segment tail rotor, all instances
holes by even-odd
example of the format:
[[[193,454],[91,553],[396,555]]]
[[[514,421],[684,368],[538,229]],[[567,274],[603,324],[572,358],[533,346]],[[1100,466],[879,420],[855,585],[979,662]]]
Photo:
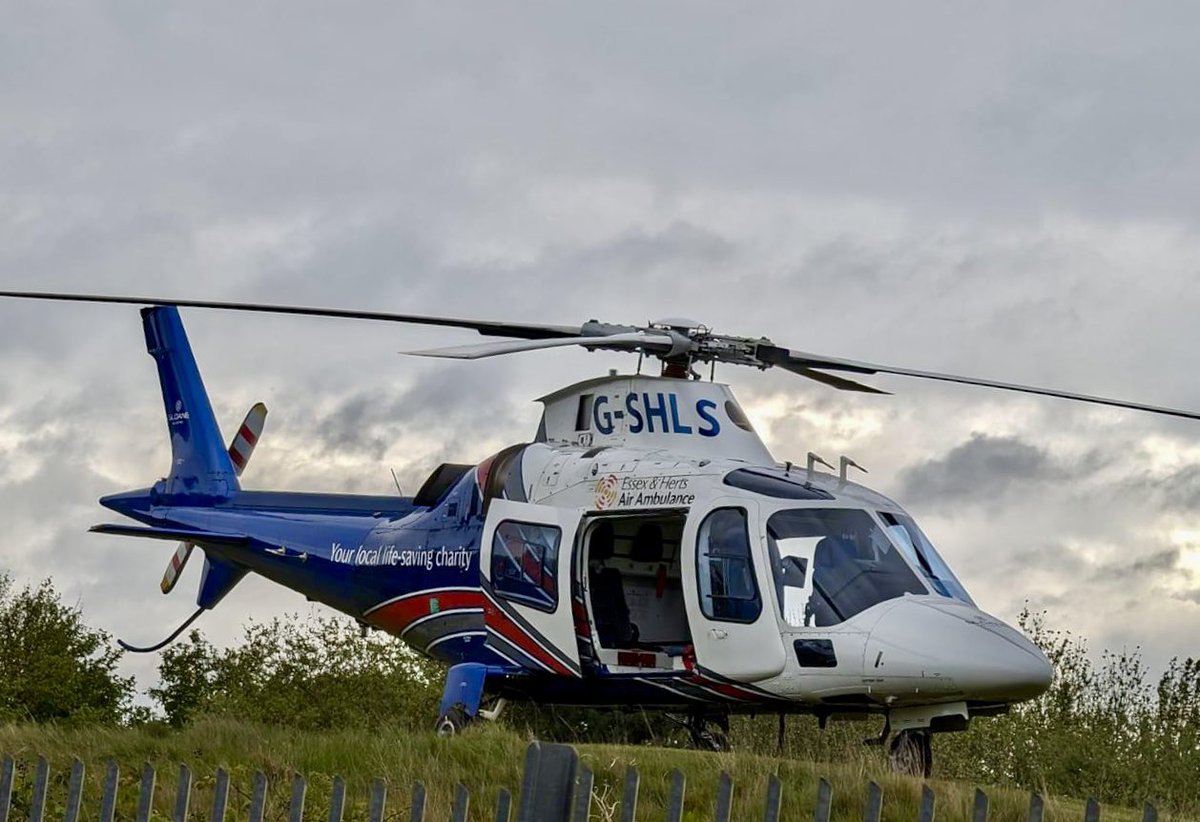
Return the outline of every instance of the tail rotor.
[[[260,402],[252,406],[229,446],[228,453],[236,474],[240,477],[252,454],[264,427],[268,411],[266,405]],[[175,587],[190,557],[195,545],[188,542],[181,542],[169,561],[160,584],[160,588],[163,594],[169,594]]]

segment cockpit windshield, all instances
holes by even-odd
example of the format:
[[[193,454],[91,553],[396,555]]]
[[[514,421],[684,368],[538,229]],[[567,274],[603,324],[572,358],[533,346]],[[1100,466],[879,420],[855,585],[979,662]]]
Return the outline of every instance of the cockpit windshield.
[[[906,515],[880,512],[880,516],[885,524],[889,535],[915,567],[919,569],[930,585],[938,594],[974,605],[973,601],[961,584],[927,538],[912,519]]]
[[[866,510],[802,508],[776,512],[767,522],[768,545],[780,607],[785,621],[795,627],[820,627],[836,625],[878,603],[904,595],[929,593],[889,538]]]

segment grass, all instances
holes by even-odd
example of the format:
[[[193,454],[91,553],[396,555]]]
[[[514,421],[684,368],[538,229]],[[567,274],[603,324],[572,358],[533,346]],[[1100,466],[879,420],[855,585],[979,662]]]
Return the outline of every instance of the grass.
[[[149,761],[159,769],[153,814],[157,820],[171,818],[179,763],[186,763],[194,775],[190,819],[208,819],[216,769],[223,766],[231,775],[228,819],[247,818],[252,774],[261,769],[269,778],[267,819],[286,819],[293,774],[306,774],[308,819],[325,819],[334,775],[342,775],[347,785],[346,821],[365,819],[371,781],[380,776],[389,786],[386,819],[408,820],[411,785],[422,780],[428,791],[426,820],[448,820],[455,784],[462,783],[472,792],[470,820],[492,820],[497,793],[502,788],[517,791],[527,738],[502,726],[480,726],[452,739],[400,729],[311,732],[208,719],[182,730],[18,725],[0,725],[0,750],[19,762],[11,820],[27,818],[36,757],[44,755],[52,766],[47,819],[62,818],[70,763],[77,756],[87,768],[82,819],[97,818],[105,763],[111,758],[121,766],[118,818],[133,818],[142,764]],[[618,805],[626,767],[636,765],[641,777],[638,819],[664,819],[671,771],[677,767],[687,778],[685,820],[711,820],[721,770],[734,776],[734,820],[761,819],[768,778],[775,773],[783,780],[783,820],[811,820],[818,779],[824,777],[832,784],[834,820],[862,819],[868,779],[884,788],[884,820],[915,820],[923,781],[888,774],[880,758],[864,757],[848,762],[812,763],[746,753],[713,754],[666,748],[580,744],[577,749],[596,774],[592,820],[618,819]],[[975,785],[934,779],[929,783],[937,796],[937,820],[970,820]],[[983,786],[991,801],[990,821],[1025,821],[1030,795],[1013,789]],[[1046,820],[1083,820],[1084,804],[1076,799],[1046,797]],[[1140,810],[1105,807],[1104,821],[1140,820]]]

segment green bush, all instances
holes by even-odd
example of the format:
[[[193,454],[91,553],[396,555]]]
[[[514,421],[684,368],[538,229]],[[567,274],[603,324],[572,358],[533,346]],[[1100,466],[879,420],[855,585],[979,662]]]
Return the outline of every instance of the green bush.
[[[432,727],[444,675],[441,666],[419,656],[395,638],[375,633],[363,638],[354,622],[338,616],[290,617],[247,626],[242,644],[218,651],[196,631],[163,652],[159,668],[160,683],[148,692],[161,706],[168,723],[179,727],[198,715],[216,715],[257,722],[311,729],[361,727],[382,723]]]
[[[1150,679],[1137,649],[1103,653],[1096,665],[1088,656],[1086,643],[1068,633],[1047,629],[1043,615],[1024,612],[1020,619],[1021,628],[1045,651],[1055,666],[1055,677],[1048,692],[1036,700],[1016,706],[1009,714],[992,720],[974,721],[967,732],[937,738],[938,773],[946,777],[1015,784],[1078,796],[1093,795],[1105,801],[1134,805],[1145,799],[1156,799],[1168,807],[1200,807],[1200,674],[1200,660],[1173,660],[1156,682]]]
[[[109,635],[84,625],[79,609],[64,606],[49,580],[14,591],[9,575],[0,575],[0,719],[42,722],[54,720],[87,721],[114,723],[130,715],[134,680],[119,676],[115,670],[122,653],[112,646]]]

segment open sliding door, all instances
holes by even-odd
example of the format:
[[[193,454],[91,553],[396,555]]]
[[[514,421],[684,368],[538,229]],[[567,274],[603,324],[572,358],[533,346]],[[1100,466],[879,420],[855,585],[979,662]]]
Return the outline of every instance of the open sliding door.
[[[499,655],[524,668],[573,677],[581,676],[573,613],[571,573],[575,544],[583,510],[533,504],[496,498],[490,502],[481,542],[480,568],[488,646]]]

